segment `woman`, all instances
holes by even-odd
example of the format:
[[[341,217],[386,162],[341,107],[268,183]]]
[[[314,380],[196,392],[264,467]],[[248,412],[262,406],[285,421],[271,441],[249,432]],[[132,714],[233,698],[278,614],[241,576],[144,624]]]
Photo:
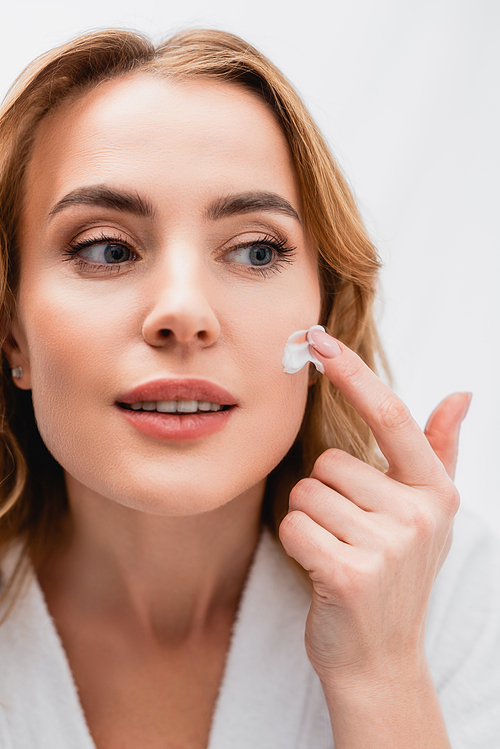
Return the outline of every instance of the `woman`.
[[[436,582],[428,615],[431,588],[449,550],[458,497],[453,482],[459,428],[471,396],[451,395],[432,414],[424,436],[398,398],[374,374],[378,344],[372,316],[378,261],[345,183],[307,112],[286,80],[262,55],[234,36],[210,30],[182,33],[157,49],[139,34],[106,30],[79,38],[35,61],[13,88],[3,108],[0,127],[5,377],[2,525],[4,623],[1,628],[1,737],[6,747],[304,747],[429,747],[494,746],[498,671],[492,665],[500,630],[497,607],[467,619],[475,603],[491,597],[488,578],[459,579],[477,549],[486,550],[491,570],[498,561],[487,537],[476,526],[453,548]],[[293,376],[282,371],[283,348],[291,333],[321,323],[331,332],[311,331],[311,350],[326,374],[305,368]],[[440,640],[458,636],[452,655]],[[299,564],[291,566],[276,539],[278,533],[286,553]],[[489,679],[486,700],[476,689]],[[430,665],[423,645],[426,621]],[[481,652],[470,653],[481,635]]]

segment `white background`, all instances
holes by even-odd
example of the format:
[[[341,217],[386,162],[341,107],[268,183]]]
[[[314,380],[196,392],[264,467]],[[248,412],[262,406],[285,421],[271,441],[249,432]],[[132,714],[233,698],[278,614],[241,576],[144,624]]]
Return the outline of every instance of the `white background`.
[[[177,29],[195,26],[217,27],[239,34],[265,52],[296,85],[320,125],[357,194],[363,214],[384,261],[379,317],[383,338],[395,378],[395,386],[422,426],[437,402],[451,390],[473,391],[472,407],[463,427],[457,482],[464,502],[484,518],[500,537],[500,493],[498,488],[500,397],[498,388],[500,301],[499,181],[500,165],[500,2],[493,0],[311,0],[304,2],[268,0],[224,0],[172,2],[168,0],[85,0],[81,2],[0,0],[0,94],[4,94],[16,75],[34,56],[86,30],[111,26],[136,28],[158,39]]]

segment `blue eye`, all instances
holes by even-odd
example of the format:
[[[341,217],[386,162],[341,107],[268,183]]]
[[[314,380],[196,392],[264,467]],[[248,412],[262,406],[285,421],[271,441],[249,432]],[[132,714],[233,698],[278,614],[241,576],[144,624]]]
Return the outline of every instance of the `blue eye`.
[[[123,245],[112,243],[96,243],[78,251],[79,257],[84,258],[92,262],[104,264],[115,264],[127,262],[131,257],[131,251]]]
[[[264,245],[255,244],[250,246],[240,248],[233,250],[225,256],[234,262],[242,264],[247,264],[255,266],[263,266],[268,264],[273,260],[274,254],[273,249]]]
[[[251,273],[267,276],[280,272],[286,264],[293,262],[296,248],[287,244],[286,238],[278,239],[270,235],[266,235],[253,241],[245,242],[226,253],[223,257],[223,261],[243,266]]]

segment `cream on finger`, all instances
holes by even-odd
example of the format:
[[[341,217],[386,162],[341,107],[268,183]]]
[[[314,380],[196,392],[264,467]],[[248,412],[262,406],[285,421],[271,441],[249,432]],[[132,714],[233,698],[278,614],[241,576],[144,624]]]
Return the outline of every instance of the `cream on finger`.
[[[295,332],[290,335],[285,346],[282,362],[285,373],[294,374],[300,371],[308,362],[312,362],[320,373],[325,374],[324,365],[316,358],[310,347],[313,342],[311,339],[311,332],[316,330],[325,332],[324,326],[319,325],[315,325],[305,330],[300,330]]]

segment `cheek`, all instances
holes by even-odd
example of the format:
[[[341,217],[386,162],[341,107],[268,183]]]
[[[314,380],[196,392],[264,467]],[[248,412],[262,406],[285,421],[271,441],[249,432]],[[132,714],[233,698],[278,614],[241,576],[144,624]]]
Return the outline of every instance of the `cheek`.
[[[123,315],[113,311],[113,304],[103,309],[101,304],[91,305],[87,297],[84,303],[79,300],[78,294],[57,293],[55,286],[49,290],[44,287],[41,294],[35,292],[25,295],[23,322],[27,335],[31,376],[33,405],[39,430],[48,448],[58,457],[60,452],[78,454],[77,433],[83,430],[96,430],[96,405],[101,408],[112,396],[117,357],[121,342],[117,331],[122,331],[128,327]],[[100,396],[100,403],[96,403],[96,393]]]
[[[136,317],[128,289],[117,289],[112,293],[106,292],[104,284],[96,283],[94,290],[83,282],[70,282],[57,278],[53,283],[47,272],[48,279],[38,283],[27,281],[20,299],[25,329],[28,333],[28,344],[34,391],[64,390],[71,384],[75,387],[75,396],[86,387],[87,379],[105,372],[109,382],[115,370],[117,350],[123,346],[123,342],[136,334]]]
[[[286,294],[279,304],[270,302],[266,305],[249,305],[247,310],[240,304],[242,327],[236,333],[239,354],[237,363],[245,374],[249,389],[249,396],[258,411],[262,430],[267,431],[263,424],[271,425],[269,431],[271,439],[279,434],[285,439],[291,434],[295,435],[300,426],[308,394],[309,376],[309,367],[305,367],[298,373],[291,375],[284,372],[282,361],[285,345],[289,336],[297,330],[307,328],[318,322],[319,308],[319,291],[317,297],[313,294],[305,297],[305,302],[292,304],[291,299],[300,300],[299,294]]]

